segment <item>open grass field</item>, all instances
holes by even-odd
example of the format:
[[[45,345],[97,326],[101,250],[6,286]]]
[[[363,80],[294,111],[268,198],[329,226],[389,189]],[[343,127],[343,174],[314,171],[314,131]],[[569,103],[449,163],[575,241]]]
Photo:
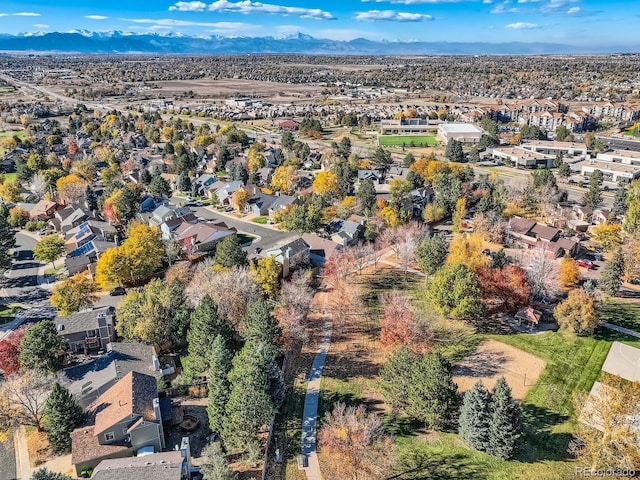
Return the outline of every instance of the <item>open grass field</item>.
[[[429,147],[438,145],[438,142],[434,136],[426,135],[422,136],[412,135],[382,135],[377,138],[380,146],[395,146],[418,147],[430,146]]]
[[[598,315],[601,321],[607,322],[640,332],[640,303],[635,299],[610,299],[601,304],[598,310]]]
[[[20,138],[20,139],[24,138],[25,134],[26,134],[26,130],[14,131],[10,130],[8,131],[0,132],[0,156],[2,156],[6,153],[4,148],[2,146],[2,140],[7,137],[13,137],[14,135]]]
[[[623,134],[628,136],[635,137],[640,137],[640,123],[637,123],[630,128],[631,129],[626,130]]]

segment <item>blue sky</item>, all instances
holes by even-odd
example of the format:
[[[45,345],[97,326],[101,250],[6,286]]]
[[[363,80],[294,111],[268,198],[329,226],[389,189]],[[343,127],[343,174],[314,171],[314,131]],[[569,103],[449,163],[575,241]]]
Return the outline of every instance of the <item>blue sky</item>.
[[[586,46],[628,46],[640,48],[640,1],[626,0],[333,0],[266,0],[262,2],[247,0],[181,1],[149,0],[106,0],[99,2],[78,0],[33,0],[21,1],[3,0],[0,4],[0,32],[13,34],[40,31],[67,31],[77,29],[96,31],[120,30],[130,32],[178,33],[199,36],[217,35],[228,36],[281,36],[303,33],[322,38],[346,40],[360,37],[377,40],[400,41],[489,41],[555,42]]]

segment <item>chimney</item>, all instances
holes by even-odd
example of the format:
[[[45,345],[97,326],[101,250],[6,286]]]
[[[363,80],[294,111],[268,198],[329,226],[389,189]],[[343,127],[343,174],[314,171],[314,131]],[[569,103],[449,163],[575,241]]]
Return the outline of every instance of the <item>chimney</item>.
[[[154,369],[156,372],[160,371],[160,365],[158,357],[155,353],[152,357],[152,361]]]

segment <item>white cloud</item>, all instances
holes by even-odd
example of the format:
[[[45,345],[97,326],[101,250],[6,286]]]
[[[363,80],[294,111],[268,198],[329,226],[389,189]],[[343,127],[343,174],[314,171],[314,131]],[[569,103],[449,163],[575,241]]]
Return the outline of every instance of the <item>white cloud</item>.
[[[489,12],[493,14],[514,13],[518,12],[518,10],[516,7],[512,7],[509,0],[507,0],[499,4],[496,4],[492,10]]]
[[[38,28],[46,29],[51,27],[49,26],[51,25],[43,24],[34,24],[33,27]]]
[[[120,20],[140,24],[149,24],[154,26],[154,28],[169,27],[205,27],[219,29],[237,29],[242,28],[246,29],[249,28],[254,29],[260,26],[241,22],[204,22],[188,21],[172,19],[131,19],[123,18]]]
[[[454,3],[459,3],[466,0],[360,0],[364,3],[386,3],[397,4],[410,5],[431,4]],[[483,0],[483,3],[487,3],[486,0]],[[490,4],[491,0],[489,0]]]
[[[5,17],[9,15],[10,14],[4,13],[0,13],[0,17]]]
[[[198,11],[231,12],[246,14],[262,13],[271,14],[277,14],[285,16],[295,16],[303,18],[310,18],[324,20],[330,20],[335,18],[330,12],[317,8],[292,7],[245,0],[234,2],[226,0],[217,0],[208,5],[203,2],[198,1],[186,2],[178,2],[168,8],[172,11]]]
[[[571,7],[567,12],[567,14],[571,15],[575,15],[580,13],[581,11],[580,7]]]
[[[109,18],[110,17],[99,15],[86,15],[84,18],[95,20],[104,20]]]
[[[29,12],[19,12],[17,13],[13,13],[12,15],[16,16],[35,17],[40,16],[40,14],[39,13]]]
[[[433,19],[432,15],[404,12],[399,12],[392,10],[372,10],[365,12],[356,12],[356,20],[365,21],[388,21],[409,22],[432,21]]]
[[[521,22],[517,22],[515,23],[509,24],[504,27],[507,29],[536,29],[541,27],[537,24],[533,23]]]

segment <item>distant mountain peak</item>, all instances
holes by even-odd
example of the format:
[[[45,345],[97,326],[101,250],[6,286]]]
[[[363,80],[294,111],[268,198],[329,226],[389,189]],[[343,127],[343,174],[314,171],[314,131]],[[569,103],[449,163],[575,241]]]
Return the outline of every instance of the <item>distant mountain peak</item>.
[[[465,42],[381,41],[359,38],[351,40],[335,40],[318,38],[297,31],[284,37],[267,37],[189,36],[179,33],[136,33],[117,31],[92,32],[87,30],[72,30],[67,32],[38,32],[15,35],[0,34],[0,51],[43,51],[64,53],[173,54],[237,54],[260,53],[277,54],[392,55],[465,55],[488,54],[507,55],[530,54],[578,54],[622,52],[633,52],[632,48],[590,47],[538,42],[533,43],[511,42],[498,43],[478,42]]]

